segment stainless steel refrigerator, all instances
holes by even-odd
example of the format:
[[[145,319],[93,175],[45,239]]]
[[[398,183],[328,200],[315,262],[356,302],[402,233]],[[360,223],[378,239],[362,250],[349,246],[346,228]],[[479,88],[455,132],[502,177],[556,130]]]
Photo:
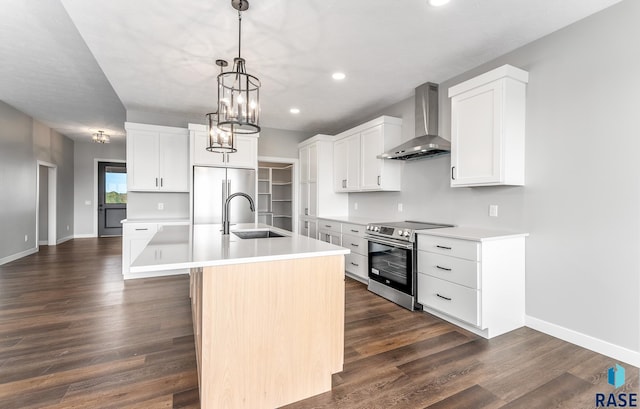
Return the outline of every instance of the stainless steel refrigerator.
[[[257,204],[256,191],[256,172],[252,169],[225,168],[213,167],[195,166],[193,177],[193,224],[222,223],[222,217],[224,202],[229,195],[238,192],[247,193]],[[230,202],[229,215],[231,224],[242,223],[252,223],[256,220],[255,213],[251,211],[247,199],[240,197],[236,197]]]

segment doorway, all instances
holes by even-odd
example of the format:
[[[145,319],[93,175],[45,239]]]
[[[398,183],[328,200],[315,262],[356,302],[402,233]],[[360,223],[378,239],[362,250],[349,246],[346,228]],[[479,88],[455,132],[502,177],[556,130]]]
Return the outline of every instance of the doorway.
[[[55,246],[57,243],[57,211],[56,207],[57,199],[57,165],[42,161],[37,161],[38,170],[37,171],[37,199],[36,203],[37,207],[36,218],[36,247],[43,245]]]
[[[111,162],[98,162],[98,196],[97,200],[98,224],[98,237],[117,236],[122,236],[122,227],[121,220],[126,219],[127,193],[127,176],[125,163]]]
[[[258,222],[274,226],[286,230],[293,231],[297,231],[297,221],[295,216],[297,213],[297,174],[296,169],[297,163],[297,159],[274,157],[259,157],[258,168]]]

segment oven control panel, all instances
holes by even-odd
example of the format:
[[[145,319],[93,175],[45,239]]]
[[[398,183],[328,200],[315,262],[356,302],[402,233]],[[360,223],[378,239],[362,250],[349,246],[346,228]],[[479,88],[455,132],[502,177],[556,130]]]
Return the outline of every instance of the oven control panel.
[[[414,231],[411,229],[406,229],[395,227],[386,226],[370,224],[366,228],[367,232],[373,235],[382,236],[404,241],[413,241]]]

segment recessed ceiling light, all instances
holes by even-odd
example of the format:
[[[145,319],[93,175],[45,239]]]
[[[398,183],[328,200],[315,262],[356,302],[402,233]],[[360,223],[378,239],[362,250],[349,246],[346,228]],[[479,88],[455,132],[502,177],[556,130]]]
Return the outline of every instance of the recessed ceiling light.
[[[332,74],[332,78],[335,80],[342,80],[346,78],[346,75],[344,73],[340,72],[336,72]]]
[[[429,0],[429,4],[432,6],[437,7],[442,6],[448,3],[449,3],[450,0]]]
[[[300,109],[296,108],[291,108],[290,111],[291,114],[298,114],[300,113]]]

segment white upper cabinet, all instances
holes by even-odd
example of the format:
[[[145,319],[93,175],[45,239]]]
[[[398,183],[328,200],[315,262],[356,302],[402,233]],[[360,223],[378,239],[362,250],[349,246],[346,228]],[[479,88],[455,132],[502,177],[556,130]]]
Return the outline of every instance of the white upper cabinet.
[[[527,72],[509,65],[505,65],[496,69],[450,88],[452,122],[451,123],[451,187],[491,186],[498,185],[524,185],[525,137],[525,107]]]
[[[189,130],[192,143],[192,165],[197,166],[217,166],[228,167],[251,168],[257,168],[257,135],[236,135],[235,145],[238,152],[226,154],[210,152],[206,150],[208,142],[207,126],[199,124],[189,124]]]
[[[128,171],[128,191],[148,191],[189,192],[189,139],[187,129],[132,123],[125,123],[125,128],[127,132],[127,142],[126,146]]]
[[[401,187],[401,162],[378,159],[377,156],[389,149],[400,144],[402,119],[383,116],[337,135],[334,145],[334,188],[336,192],[389,191],[399,191]]]
[[[317,135],[304,141],[299,144],[300,174],[299,186],[300,198],[300,209],[298,213],[302,216],[313,217],[326,215],[341,216],[348,214],[348,196],[334,193],[332,171],[335,158],[333,148],[333,137],[326,135]]]

